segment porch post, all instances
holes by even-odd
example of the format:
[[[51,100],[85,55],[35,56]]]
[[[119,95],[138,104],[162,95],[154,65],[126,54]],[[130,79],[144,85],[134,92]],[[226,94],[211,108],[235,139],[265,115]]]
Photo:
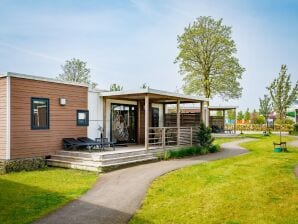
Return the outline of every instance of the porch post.
[[[200,114],[201,112],[200,116],[201,114],[200,122],[203,123],[201,122],[205,123],[204,120],[204,110],[203,112],[204,109],[203,104],[204,106],[204,101],[200,101]]]
[[[180,101],[178,98],[176,107],[177,113],[177,145],[180,145]]]
[[[141,130],[141,103],[139,99],[138,101],[138,106],[137,104],[138,109],[138,113],[137,117],[138,115],[137,120],[138,120],[137,127],[138,127],[137,130],[137,140],[139,145],[141,141],[141,134],[140,136]]]
[[[148,150],[149,148],[149,96],[147,93],[145,96],[145,149]]]
[[[107,98],[103,97],[103,131],[102,135],[103,133],[103,138],[106,138],[106,99]]]
[[[225,133],[225,114],[226,110],[224,108],[223,111],[223,127]]]
[[[165,103],[161,104],[163,105],[163,125],[161,126],[165,127],[165,118],[166,110],[165,112],[166,108],[166,107]]]

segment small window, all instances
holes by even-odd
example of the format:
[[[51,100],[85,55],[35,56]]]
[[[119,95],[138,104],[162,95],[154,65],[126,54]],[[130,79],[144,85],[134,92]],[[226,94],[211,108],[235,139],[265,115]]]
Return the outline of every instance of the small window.
[[[88,126],[89,124],[89,111],[87,110],[77,110],[77,126]]]
[[[49,129],[49,99],[41,98],[31,98],[31,129]]]

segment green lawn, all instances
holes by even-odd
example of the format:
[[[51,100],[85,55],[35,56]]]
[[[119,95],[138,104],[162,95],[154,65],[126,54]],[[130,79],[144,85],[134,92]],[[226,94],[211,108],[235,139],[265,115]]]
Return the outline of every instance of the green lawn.
[[[98,176],[96,173],[68,169],[49,168],[39,171],[23,172],[0,175],[0,223],[6,224],[17,223],[15,224],[29,223],[43,216],[70,201],[77,198],[89,189],[95,182]]]
[[[282,224],[298,223],[298,180],[293,173],[294,166],[298,163],[298,149],[290,148],[290,153],[273,153],[272,141],[278,141],[278,136],[272,137],[261,137],[254,142],[245,143],[241,144],[252,152],[245,155],[193,166],[181,169],[170,173],[161,177],[153,183],[147,194],[142,207],[136,214],[129,224],[142,223],[227,223],[231,224],[240,223],[284,223]]]
[[[216,144],[221,145],[221,144],[233,141],[241,140],[243,138],[241,137],[225,137],[223,138],[215,138],[215,141],[212,143]]]

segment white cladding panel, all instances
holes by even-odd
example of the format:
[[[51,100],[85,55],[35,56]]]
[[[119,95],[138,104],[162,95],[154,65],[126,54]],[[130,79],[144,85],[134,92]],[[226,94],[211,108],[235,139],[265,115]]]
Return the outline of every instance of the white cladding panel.
[[[89,117],[88,136],[90,138],[94,139],[100,137],[100,134],[99,127],[103,127],[103,102],[102,97],[99,97],[99,93],[97,92],[90,92],[89,90],[88,95],[88,103]]]

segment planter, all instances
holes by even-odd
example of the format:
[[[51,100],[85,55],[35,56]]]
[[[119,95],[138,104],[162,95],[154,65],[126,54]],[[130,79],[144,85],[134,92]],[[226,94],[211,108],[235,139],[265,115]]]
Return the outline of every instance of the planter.
[[[282,148],[274,148],[274,152],[280,153],[282,150]]]

